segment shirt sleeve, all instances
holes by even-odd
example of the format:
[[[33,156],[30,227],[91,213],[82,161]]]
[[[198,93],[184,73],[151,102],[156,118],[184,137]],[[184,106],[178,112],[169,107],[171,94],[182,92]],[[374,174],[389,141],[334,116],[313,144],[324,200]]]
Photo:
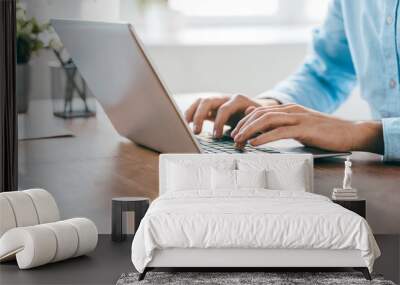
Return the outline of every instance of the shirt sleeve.
[[[345,32],[342,15],[341,6],[340,1],[331,1],[327,16],[324,22],[320,28],[314,30],[310,52],[302,65],[297,72],[271,90],[259,95],[258,98],[272,98],[284,103],[295,103],[323,112],[334,112],[349,95],[355,84],[356,80],[355,72],[349,47]]]
[[[383,130],[384,144],[384,161],[400,161],[400,147],[399,149],[400,141],[400,117],[395,117],[391,118],[383,118],[382,121]]]

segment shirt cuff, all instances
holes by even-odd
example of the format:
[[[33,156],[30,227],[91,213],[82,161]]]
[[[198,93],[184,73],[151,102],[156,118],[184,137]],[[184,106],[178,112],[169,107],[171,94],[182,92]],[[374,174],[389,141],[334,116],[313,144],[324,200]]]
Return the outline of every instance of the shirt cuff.
[[[383,118],[382,121],[383,128],[384,146],[384,161],[400,161],[400,118]]]
[[[288,94],[277,91],[271,90],[259,94],[256,98],[259,99],[274,99],[278,101],[282,104],[293,103],[295,103],[295,101],[292,96],[288,95]]]

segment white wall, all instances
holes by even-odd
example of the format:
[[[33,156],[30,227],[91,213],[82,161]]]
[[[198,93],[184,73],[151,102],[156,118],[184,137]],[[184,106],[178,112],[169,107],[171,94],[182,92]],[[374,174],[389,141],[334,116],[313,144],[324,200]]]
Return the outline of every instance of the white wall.
[[[271,87],[295,69],[301,61],[304,55],[305,45],[294,44],[292,45],[244,46],[213,46],[157,47],[149,49],[150,55],[154,60],[163,77],[174,93],[182,93],[208,91],[217,91],[231,93],[242,93],[252,96],[262,92]]]

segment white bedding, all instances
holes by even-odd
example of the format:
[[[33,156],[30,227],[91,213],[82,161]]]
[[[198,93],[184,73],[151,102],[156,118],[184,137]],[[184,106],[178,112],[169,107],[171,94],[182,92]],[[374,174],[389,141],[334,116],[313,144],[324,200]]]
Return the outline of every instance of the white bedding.
[[[372,271],[374,260],[381,254],[367,222],[360,216],[332,202],[326,197],[306,192],[292,191],[275,191],[251,189],[232,192],[221,191],[218,197],[205,194],[199,196],[197,191],[173,192],[165,194],[154,200],[139,227],[132,244],[132,262],[138,271],[142,272],[148,263],[152,260],[154,249],[177,248],[243,248],[306,249],[356,249],[360,251],[367,267]]]

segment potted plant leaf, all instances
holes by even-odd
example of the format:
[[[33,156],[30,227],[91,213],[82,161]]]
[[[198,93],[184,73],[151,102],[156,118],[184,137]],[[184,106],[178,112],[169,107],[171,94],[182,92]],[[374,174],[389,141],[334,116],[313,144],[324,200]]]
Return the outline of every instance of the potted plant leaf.
[[[26,10],[22,7],[21,3],[17,3],[17,12],[16,16],[17,20],[17,27],[16,44],[17,48],[16,85],[17,107],[18,113],[23,113],[27,112],[28,108],[30,76],[29,68],[29,64],[32,54],[36,53],[43,48],[45,48],[45,43],[40,38],[41,34],[49,29],[49,23],[41,24],[34,18],[27,17]]]

